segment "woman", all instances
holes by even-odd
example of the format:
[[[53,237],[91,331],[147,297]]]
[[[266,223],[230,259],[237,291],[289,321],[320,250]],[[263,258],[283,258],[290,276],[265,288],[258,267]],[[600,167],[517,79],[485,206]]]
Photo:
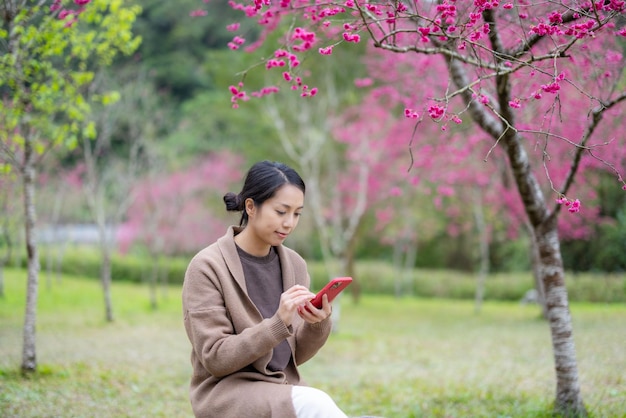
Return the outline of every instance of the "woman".
[[[318,417],[322,418],[346,417],[327,394],[319,390],[304,386],[297,366],[313,357],[326,341],[331,329],[331,306],[325,296],[321,310],[309,303],[314,296],[308,289],[310,281],[305,262],[296,252],[281,244],[296,227],[304,205],[305,184],[295,170],[281,163],[263,161],[251,166],[240,194],[227,193],[224,198],[227,210],[242,212],[240,227],[230,227],[224,236],[197,254],[188,265],[183,287],[183,305],[185,329],[192,345],[191,359],[193,370],[190,388],[191,405],[196,417],[280,417],[291,418]]]

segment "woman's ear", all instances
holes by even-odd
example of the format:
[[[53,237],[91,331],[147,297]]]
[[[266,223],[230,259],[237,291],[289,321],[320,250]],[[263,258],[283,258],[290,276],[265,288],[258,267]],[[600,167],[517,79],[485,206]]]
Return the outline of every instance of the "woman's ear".
[[[246,212],[248,216],[249,217],[254,216],[256,209],[256,207],[253,199],[251,198],[247,198],[244,204]]]

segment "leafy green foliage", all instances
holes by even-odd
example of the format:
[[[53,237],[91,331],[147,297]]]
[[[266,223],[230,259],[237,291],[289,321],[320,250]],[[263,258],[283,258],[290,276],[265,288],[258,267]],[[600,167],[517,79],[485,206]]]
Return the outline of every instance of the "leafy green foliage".
[[[226,25],[234,22],[240,14],[232,9],[225,0],[211,1],[208,5],[196,0],[183,0],[175,2],[165,2],[158,0],[134,0],[135,4],[141,5],[142,11],[137,20],[136,31],[143,37],[143,42],[138,51],[139,64],[154,71],[156,89],[168,91],[176,102],[188,100],[200,92],[217,88],[226,92],[226,86],[216,87],[205,71],[204,65],[207,61],[206,55],[208,51],[226,48],[226,44],[231,40],[233,35],[226,30]],[[210,8],[207,15],[200,18],[190,18],[190,12],[200,7]],[[231,64],[230,69],[234,73],[240,69]],[[250,29],[253,33],[259,29]]]
[[[71,149],[75,147],[82,127],[80,123],[90,111],[90,105],[85,98],[84,90],[94,79],[93,67],[110,65],[115,55],[119,53],[129,54],[138,47],[141,39],[132,35],[131,28],[139,7],[123,7],[123,0],[94,0],[86,7],[77,24],[66,27],[66,21],[49,12],[44,6],[22,7],[13,19],[8,18],[3,21],[5,29],[0,32],[0,44],[5,46],[0,52],[0,88],[6,99],[0,102],[0,137],[16,153],[24,144],[24,135],[31,135],[34,140],[33,147],[39,154],[59,144]]]

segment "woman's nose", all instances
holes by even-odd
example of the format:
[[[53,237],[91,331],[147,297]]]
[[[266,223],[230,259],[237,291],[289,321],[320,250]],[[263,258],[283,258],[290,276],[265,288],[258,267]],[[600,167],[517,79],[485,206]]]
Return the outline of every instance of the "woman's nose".
[[[293,215],[289,215],[284,218],[283,225],[286,227],[291,227],[293,226],[295,221],[295,217]]]

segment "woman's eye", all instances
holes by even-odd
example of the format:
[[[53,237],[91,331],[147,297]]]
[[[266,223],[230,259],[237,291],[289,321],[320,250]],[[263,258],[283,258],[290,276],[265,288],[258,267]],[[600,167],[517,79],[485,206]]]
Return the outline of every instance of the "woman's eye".
[[[281,214],[281,216],[286,214],[286,212],[282,211],[276,211],[280,216]]]

